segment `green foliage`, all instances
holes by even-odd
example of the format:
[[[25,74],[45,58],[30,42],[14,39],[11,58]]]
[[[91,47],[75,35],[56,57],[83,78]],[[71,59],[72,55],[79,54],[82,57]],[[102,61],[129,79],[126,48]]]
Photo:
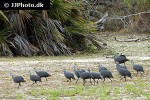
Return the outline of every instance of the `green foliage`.
[[[143,89],[141,87],[137,86],[136,86],[133,84],[127,84],[126,83],[125,88],[129,94],[133,94],[135,96],[140,96],[144,94]]]
[[[97,47],[92,44],[93,43],[88,43],[86,47],[86,53],[97,53],[98,52]]]
[[[55,19],[62,21],[64,21],[70,18],[71,9],[70,11],[71,6],[69,4],[62,0],[53,0],[52,5],[51,3],[49,12],[50,18]]]
[[[17,100],[21,100],[23,97],[23,95],[19,93],[16,95],[17,99]]]
[[[143,6],[149,4],[150,6],[150,0],[124,0],[124,2],[129,8],[129,9],[133,8],[131,7],[136,4],[138,6]],[[140,10],[140,7],[139,8]]]
[[[35,91],[31,91],[31,95],[37,97],[35,96],[44,95],[50,98],[54,98],[65,97],[72,97],[73,100],[73,96],[79,95],[82,96],[94,96],[96,99],[96,97],[100,97],[101,100],[105,100],[110,99],[110,96],[111,88],[108,86],[103,85],[99,87],[100,86],[90,87],[85,87],[82,85],[78,85],[73,88],[67,89],[64,88],[56,89],[41,90],[39,91],[33,90]]]

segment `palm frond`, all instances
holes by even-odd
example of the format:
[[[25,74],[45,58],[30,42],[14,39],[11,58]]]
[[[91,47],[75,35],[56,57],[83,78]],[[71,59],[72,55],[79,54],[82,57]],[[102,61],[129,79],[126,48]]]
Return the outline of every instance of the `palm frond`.
[[[10,23],[8,18],[7,17],[3,12],[4,11],[0,10],[0,15],[2,15],[5,20]]]
[[[20,55],[26,56],[30,56],[35,54],[39,52],[39,49],[34,46],[25,39],[22,37],[18,35],[15,37],[14,38],[14,44],[17,48],[19,50],[17,50],[19,54],[20,52]]]
[[[68,4],[62,0],[54,0],[51,5],[50,7],[49,14],[51,19],[56,19],[60,21],[66,21],[69,17],[70,19],[70,15],[71,11],[70,12],[71,5]]]
[[[28,11],[20,10],[18,11],[20,12],[11,12],[10,16],[9,14],[10,18],[10,22],[14,33],[17,34],[18,34],[24,37],[27,37],[27,33],[26,24],[30,19],[32,17]]]

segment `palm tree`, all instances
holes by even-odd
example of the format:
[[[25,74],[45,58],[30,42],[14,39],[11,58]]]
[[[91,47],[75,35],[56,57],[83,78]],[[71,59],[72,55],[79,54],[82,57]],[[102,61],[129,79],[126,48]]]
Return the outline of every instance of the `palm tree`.
[[[23,56],[42,55],[71,55],[71,51],[75,43],[74,42],[74,36],[79,37],[83,36],[83,38],[85,38],[83,33],[87,33],[85,31],[87,30],[85,26],[86,21],[85,21],[79,13],[80,6],[75,8],[73,4],[73,3],[68,2],[61,0],[55,0],[51,3],[50,10],[45,11],[45,10],[41,11],[35,10],[29,11],[31,10],[16,10],[10,11],[12,10],[4,11],[0,11],[0,15],[4,17],[0,17],[0,21],[5,19],[7,22],[7,24],[1,23],[0,24],[3,24],[4,26],[0,31],[0,56],[12,56],[19,55]],[[80,46],[77,47],[81,48],[79,47],[86,42],[79,42]],[[81,39],[77,41],[83,41],[83,39]]]

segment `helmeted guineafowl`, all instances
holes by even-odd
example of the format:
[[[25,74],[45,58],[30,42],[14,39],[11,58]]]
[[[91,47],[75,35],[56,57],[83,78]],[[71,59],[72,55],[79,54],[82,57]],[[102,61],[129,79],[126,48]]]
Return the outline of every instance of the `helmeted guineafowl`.
[[[121,68],[127,69],[127,66],[121,65],[118,66]],[[120,63],[116,62],[117,63],[116,66],[118,65]],[[116,67],[116,68],[118,72],[118,68]]]
[[[88,70],[91,74],[92,76],[93,81],[94,79],[94,85],[95,83],[95,79],[97,79],[97,83],[98,85],[98,80],[103,78],[101,77],[100,73],[93,72],[92,73],[88,67]]]
[[[99,73],[100,71],[101,70],[107,70],[107,68],[102,65],[98,62],[99,66]]]
[[[18,89],[20,85],[21,87],[21,82],[26,82],[22,76],[13,75],[11,72],[11,75],[14,82],[19,84],[18,87]]]
[[[80,76],[83,80],[83,86],[85,84],[86,80],[86,79],[90,79],[90,83],[92,84],[91,80],[93,77],[90,72],[79,72]]]
[[[131,73],[128,69],[122,68],[121,68],[119,63],[117,63],[116,67],[120,75],[123,76],[121,79],[121,81],[124,77],[125,78],[125,82],[126,80],[127,75],[128,77],[132,78]]]
[[[143,67],[142,66],[138,64],[134,64],[134,62],[135,61],[131,60],[131,64],[134,70],[137,71],[137,76],[139,71],[142,75],[141,71],[142,72],[144,73]]]
[[[119,64],[124,63],[125,66],[125,62],[130,60],[128,59],[127,59],[125,55],[122,55],[122,52],[120,55],[118,54],[114,56],[114,60],[116,64],[117,61]]]
[[[73,69],[75,74],[77,78],[76,83],[77,83],[80,77],[80,73],[85,72],[85,70],[76,70],[76,66],[75,65]]]
[[[44,77],[46,78],[46,82],[47,81],[47,77],[51,76],[48,72],[44,71],[37,70],[35,67],[34,69],[37,75],[41,77],[41,78]]]
[[[109,78],[111,81],[112,82],[111,78],[113,78],[113,77],[112,73],[108,70],[100,70],[100,73],[104,80],[103,81],[104,83],[105,79],[105,78]]]
[[[72,78],[73,79],[75,80],[74,74],[70,72],[69,72],[64,69],[64,75],[68,80],[69,78],[70,83]]]
[[[31,74],[30,70],[29,72],[30,76],[30,80],[34,82],[33,83],[31,86],[32,86],[35,82],[38,86],[37,81],[42,82],[41,79],[41,77],[37,75],[33,74]]]

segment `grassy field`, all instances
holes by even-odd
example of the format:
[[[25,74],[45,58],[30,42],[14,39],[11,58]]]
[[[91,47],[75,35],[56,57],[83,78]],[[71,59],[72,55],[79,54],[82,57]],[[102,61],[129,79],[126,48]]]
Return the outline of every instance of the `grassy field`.
[[[50,57],[32,57],[26,58],[28,57],[5,58],[0,58],[0,99],[3,100],[11,99],[17,100],[15,99],[26,100],[64,100],[107,100],[150,100],[150,58],[149,41],[135,42],[117,42],[114,40],[115,34],[109,38],[103,38],[108,45],[108,50],[111,50],[111,53],[121,52],[124,54],[126,54],[129,59],[133,59],[136,63],[140,64],[145,68],[145,72],[141,77],[140,73],[137,77],[135,72],[132,68],[129,61],[126,63],[133,76],[133,79],[128,78],[125,83],[124,80],[120,80],[119,76],[116,70],[114,62],[112,58],[106,58],[104,54],[108,54],[104,50],[102,54],[98,53],[94,54],[72,56]],[[100,79],[98,84],[92,86],[88,80],[84,87],[81,80],[76,84],[74,79],[71,83],[65,82],[67,81],[64,76],[63,71],[64,68],[71,72],[73,72],[72,66],[76,63],[78,68],[85,69],[90,68],[94,72],[98,72],[98,66],[97,62],[101,62],[105,66],[111,71],[114,77],[112,83],[108,79],[103,83]],[[30,80],[28,71],[34,68],[42,69],[49,72],[52,76],[48,78],[48,81],[42,78],[42,82],[38,83],[40,85],[35,85],[31,86],[32,82]],[[12,80],[11,75],[10,77],[10,72],[16,75],[21,75],[25,78],[26,82],[21,84],[23,85],[19,88],[17,88],[18,84],[15,84]],[[125,38],[133,35],[115,35],[119,38]]]

